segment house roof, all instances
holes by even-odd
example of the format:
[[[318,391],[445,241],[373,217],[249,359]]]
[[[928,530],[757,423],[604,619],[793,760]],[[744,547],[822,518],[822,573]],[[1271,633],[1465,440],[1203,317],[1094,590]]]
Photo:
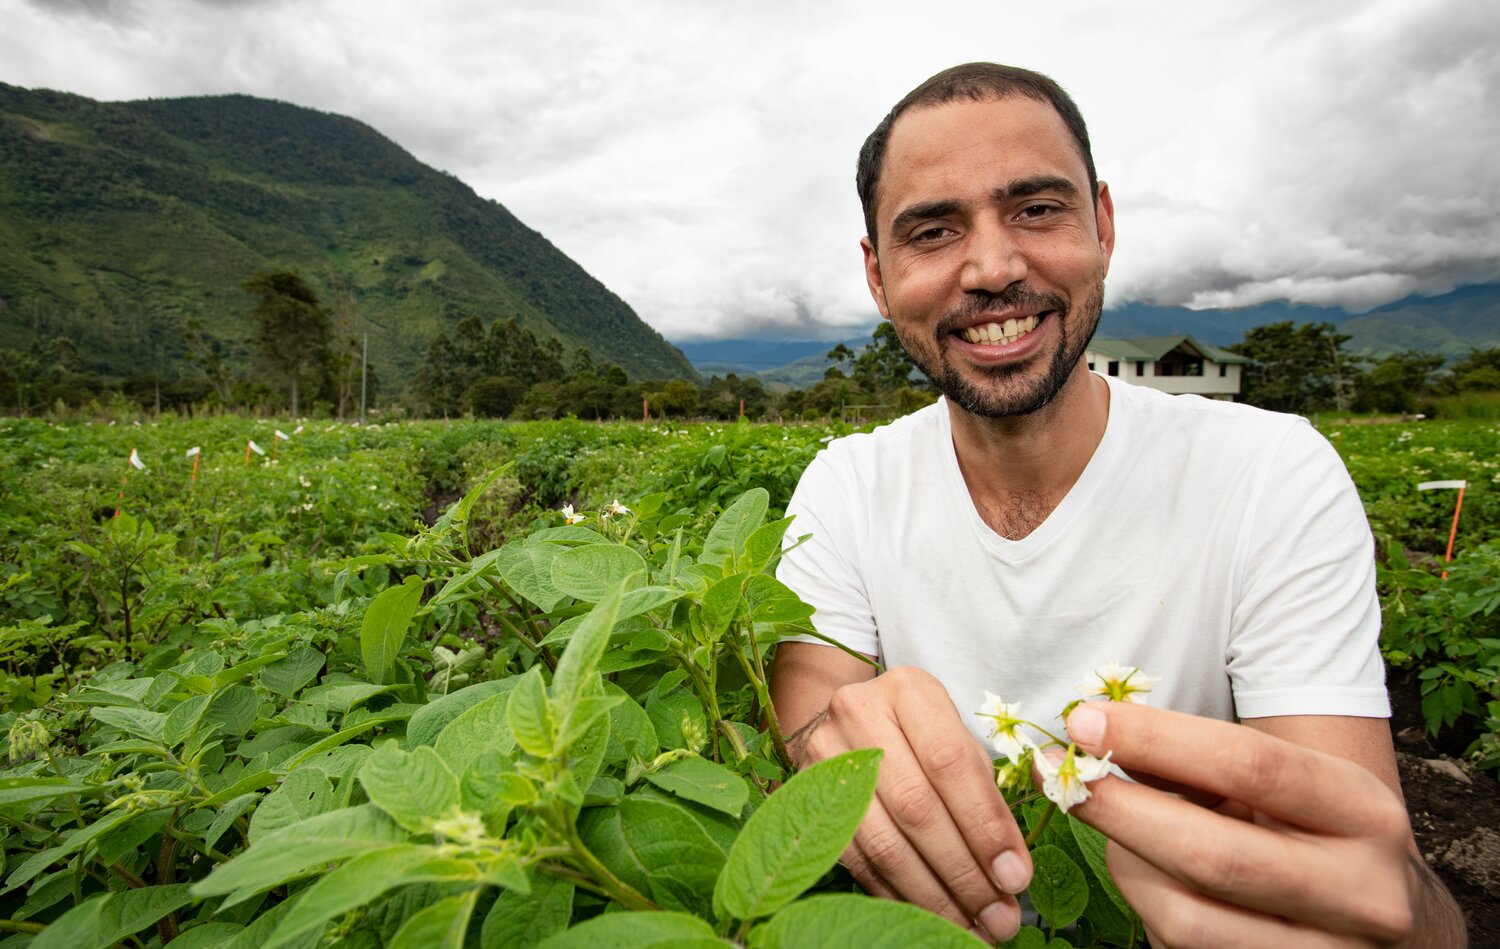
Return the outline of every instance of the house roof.
[[[1172,336],[1142,337],[1127,339],[1115,339],[1095,337],[1089,344],[1089,351],[1127,361],[1156,361],[1176,349],[1183,346],[1196,351],[1209,361],[1219,364],[1250,364],[1253,360],[1219,348],[1205,344],[1186,334]]]

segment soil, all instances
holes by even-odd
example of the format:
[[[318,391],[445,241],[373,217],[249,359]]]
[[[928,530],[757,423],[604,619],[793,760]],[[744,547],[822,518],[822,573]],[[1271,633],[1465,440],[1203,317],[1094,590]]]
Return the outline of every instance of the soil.
[[[1414,677],[1392,670],[1389,682],[1398,765],[1413,829],[1422,854],[1464,910],[1469,925],[1470,945],[1476,949],[1500,949],[1500,782],[1493,773],[1481,772],[1459,756],[1471,736],[1443,734],[1432,740],[1424,734],[1418,683]]]

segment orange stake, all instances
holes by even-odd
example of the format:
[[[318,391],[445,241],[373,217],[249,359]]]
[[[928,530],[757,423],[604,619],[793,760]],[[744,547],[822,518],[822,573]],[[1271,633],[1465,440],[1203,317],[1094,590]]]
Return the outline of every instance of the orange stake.
[[[1461,486],[1458,490],[1458,493],[1445,556],[1445,563],[1451,563],[1453,549],[1455,542],[1464,495],[1465,487]],[[1447,579],[1447,570],[1442,571],[1442,578]]]

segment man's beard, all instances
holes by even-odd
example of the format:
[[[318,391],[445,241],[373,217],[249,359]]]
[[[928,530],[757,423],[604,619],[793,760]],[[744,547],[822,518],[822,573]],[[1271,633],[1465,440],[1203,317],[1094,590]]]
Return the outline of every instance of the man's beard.
[[[902,331],[900,322],[893,321],[899,341],[911,358],[939,391],[968,413],[987,418],[1004,418],[1031,414],[1048,404],[1061,390],[1083,356],[1099,324],[1103,303],[1103,283],[1099,282],[1077,310],[1069,314],[1066,299],[1059,294],[1038,292],[1018,283],[997,294],[980,292],[969,293],[961,306],[945,315],[933,330],[935,346],[922,345]],[[1051,311],[1048,320],[1057,320],[1059,344],[1044,372],[1035,378],[1028,378],[1032,365],[1009,365],[972,368],[985,377],[981,382],[966,377],[947,359],[952,334],[990,312],[1014,311],[1018,309],[1033,312]]]

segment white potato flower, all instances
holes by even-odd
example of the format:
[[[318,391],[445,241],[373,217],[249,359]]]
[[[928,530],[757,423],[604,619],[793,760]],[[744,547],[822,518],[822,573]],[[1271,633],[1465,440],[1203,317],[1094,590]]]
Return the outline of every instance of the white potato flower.
[[[1101,759],[1079,751],[1071,745],[1061,762],[1054,764],[1044,755],[1035,755],[1035,764],[1043,776],[1043,794],[1065,813],[1091,796],[1087,783],[1105,777],[1110,771],[1109,752]]]
[[[1094,671],[1094,678],[1078,684],[1077,688],[1087,697],[1101,696],[1111,701],[1147,704],[1144,696],[1160,679],[1144,675],[1136,666],[1121,667],[1116,660],[1111,660],[1107,665],[1101,666]]]
[[[1020,703],[1007,703],[993,693],[986,691],[984,702],[978,714],[994,723],[990,739],[995,751],[1014,762],[1020,761],[1028,749],[1034,746],[1030,739],[1017,729],[1025,722],[1020,716]]]

